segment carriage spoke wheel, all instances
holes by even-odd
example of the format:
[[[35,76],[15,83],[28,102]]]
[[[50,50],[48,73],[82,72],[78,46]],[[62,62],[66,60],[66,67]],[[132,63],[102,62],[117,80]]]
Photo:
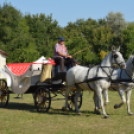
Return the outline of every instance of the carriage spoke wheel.
[[[0,80],[0,107],[3,108],[7,106],[9,99],[9,92],[7,86],[7,84],[5,80]]]
[[[35,96],[35,105],[37,109],[38,112],[46,112],[50,109],[51,101],[50,91],[48,89],[42,88],[38,88],[40,89],[37,89]]]
[[[70,92],[68,100],[68,106],[69,110],[74,111],[75,111],[75,102],[74,98],[76,93],[76,91],[71,91],[73,92]],[[77,104],[79,109],[81,108],[82,102],[82,92],[78,98]]]

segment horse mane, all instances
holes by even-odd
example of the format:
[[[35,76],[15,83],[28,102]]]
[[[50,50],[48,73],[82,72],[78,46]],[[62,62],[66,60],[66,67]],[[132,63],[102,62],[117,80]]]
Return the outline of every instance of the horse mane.
[[[109,59],[110,62],[112,57],[109,55],[112,55],[112,53],[111,51],[101,62],[102,65],[104,63]]]
[[[130,58],[134,58],[134,54],[133,54],[128,57]]]

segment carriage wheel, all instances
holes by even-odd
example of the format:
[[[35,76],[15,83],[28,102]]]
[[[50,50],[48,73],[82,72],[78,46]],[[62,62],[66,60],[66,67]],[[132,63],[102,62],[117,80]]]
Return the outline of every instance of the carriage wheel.
[[[51,100],[50,91],[49,90],[42,87],[40,88],[38,88],[36,92],[35,96],[34,100],[35,98],[35,105],[37,109],[38,112],[48,112],[49,108],[50,110]]]
[[[77,91],[73,91],[71,92],[70,92],[68,100],[68,106],[69,110],[74,111],[75,111],[75,103],[74,99],[76,92]],[[82,92],[78,98],[77,104],[79,109],[81,108],[82,104]]]
[[[7,106],[9,99],[9,92],[7,86],[7,84],[5,80],[0,80],[0,107],[3,108]]]

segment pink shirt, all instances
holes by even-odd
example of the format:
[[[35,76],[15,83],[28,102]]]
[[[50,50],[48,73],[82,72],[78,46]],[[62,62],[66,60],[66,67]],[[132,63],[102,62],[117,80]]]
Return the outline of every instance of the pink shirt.
[[[63,54],[67,54],[68,53],[65,45],[64,46],[64,43],[62,47],[59,43],[57,43],[54,48],[54,58],[60,56],[61,57],[63,56],[61,56],[56,52],[62,52]]]

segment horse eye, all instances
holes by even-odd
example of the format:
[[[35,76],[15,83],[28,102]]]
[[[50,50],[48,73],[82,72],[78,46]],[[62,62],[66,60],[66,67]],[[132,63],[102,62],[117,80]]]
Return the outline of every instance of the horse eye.
[[[115,54],[114,57],[115,58],[117,58],[119,56]]]

